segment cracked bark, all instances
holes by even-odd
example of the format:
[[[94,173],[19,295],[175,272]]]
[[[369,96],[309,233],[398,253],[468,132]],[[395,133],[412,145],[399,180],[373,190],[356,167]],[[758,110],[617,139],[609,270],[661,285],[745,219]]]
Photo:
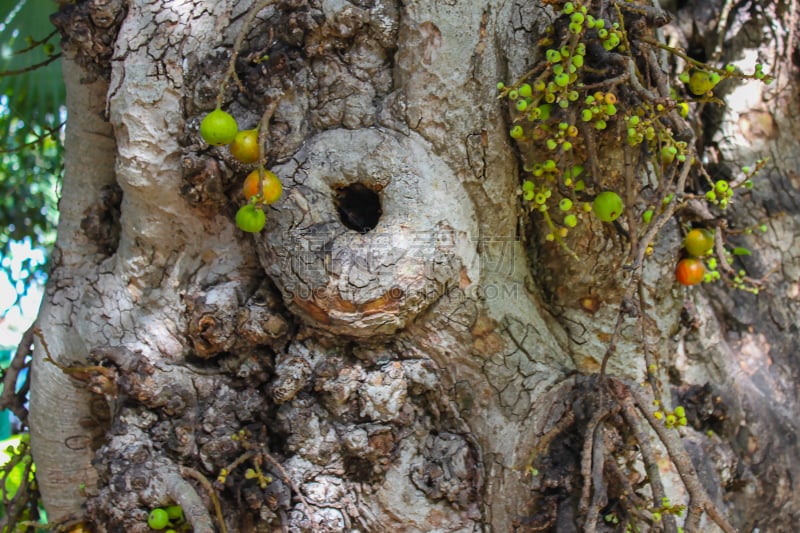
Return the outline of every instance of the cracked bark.
[[[286,1],[262,11],[248,35],[223,101],[244,128],[254,127],[266,106],[274,107],[264,150],[285,187],[284,198],[268,210],[268,227],[254,239],[237,232],[232,221],[245,168],[221,149],[202,146],[196,133],[200,118],[212,107],[249,2],[130,1],[126,5],[88,0],[73,9],[96,8],[95,29],[87,33],[85,18],[63,30],[79,44],[75,62],[66,62],[70,115],[61,223],[53,270],[39,324],[55,358],[62,364],[96,365],[86,383],[66,376],[36,348],[30,420],[38,476],[49,514],[55,521],[84,516],[99,531],[146,531],[147,510],[177,501],[192,511],[197,529],[209,530],[216,519],[206,488],[186,468],[215,481],[229,531],[315,530],[444,531],[575,530],[579,521],[601,516],[599,502],[618,494],[614,486],[581,490],[582,479],[619,478],[622,488],[633,486],[602,451],[631,458],[628,435],[614,416],[592,423],[600,398],[592,380],[575,375],[597,373],[617,319],[626,274],[620,263],[627,241],[616,231],[595,224],[574,241],[585,261],[575,262],[543,241],[546,230],[527,218],[521,240],[518,204],[519,163],[507,137],[507,114],[496,98],[495,83],[529,70],[531,50],[551,11],[537,2],[485,3]],[[607,373],[634,381],[647,373],[639,334],[644,329],[651,356],[671,372],[665,388],[694,415],[684,438],[695,453],[695,470],[711,472],[704,487],[741,528],[778,528],[800,508],[787,487],[796,473],[794,376],[797,282],[796,201],[793,123],[751,105],[733,110],[718,143],[728,162],[749,159],[735,139],[742,131],[774,154],[776,163],[754,194],[757,208],[772,216],[761,261],[781,264],[783,276],[757,297],[716,289],[683,294],[669,283],[680,235],[676,223],[666,225],[642,279],[642,309],[648,321],[625,318]],[[343,196],[355,185],[375,194],[377,226],[364,232],[342,214]],[[598,139],[598,172],[623,177],[623,156],[608,139]],[[91,432],[85,422],[99,393],[109,414]],[[682,325],[681,309],[690,298],[699,310],[699,331]],[[676,503],[686,496],[673,473],[663,474],[664,490]],[[764,495],[769,482],[778,487],[758,508],[744,501],[752,494]],[[94,64],[95,84],[82,85],[80,65]],[[648,468],[666,453],[654,443],[646,449]],[[107,35],[112,20],[118,25],[109,62]],[[530,478],[524,468],[534,462],[543,475]],[[96,47],[88,46],[84,35],[101,35]],[[772,403],[766,393],[782,395],[782,406]],[[257,470],[273,479],[262,487]]]

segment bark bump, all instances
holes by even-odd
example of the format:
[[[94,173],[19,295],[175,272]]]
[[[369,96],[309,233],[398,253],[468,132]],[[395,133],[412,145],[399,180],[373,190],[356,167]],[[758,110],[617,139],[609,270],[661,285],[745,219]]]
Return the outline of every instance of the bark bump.
[[[280,289],[288,308],[310,324],[334,333],[357,337],[392,334],[414,320],[449,288],[477,281],[474,241],[477,225],[471,205],[454,173],[415,137],[404,137],[374,129],[333,130],[316,135],[290,162],[276,169],[279,174],[290,178],[283,201],[273,206],[266,231],[257,240],[263,267]]]

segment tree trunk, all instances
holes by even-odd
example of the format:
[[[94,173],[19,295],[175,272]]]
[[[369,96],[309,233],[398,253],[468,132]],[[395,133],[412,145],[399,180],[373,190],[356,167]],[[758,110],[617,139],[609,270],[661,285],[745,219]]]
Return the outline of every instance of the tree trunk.
[[[761,53],[776,82],[720,85],[729,107],[692,101],[689,118],[698,134],[694,148],[714,178],[739,179],[741,166],[769,155],[751,190],[724,212],[702,203],[702,173],[689,161],[669,167],[689,180],[653,219],[661,227],[652,243],[639,217],[671,191],[652,184],[654,167],[623,142],[624,127],[580,134],[587,172],[585,202],[604,190],[624,191],[625,215],[611,225],[583,212],[578,227],[554,238],[547,216],[520,199],[520,185],[538,154],[535,142],[508,138],[517,115],[498,94],[497,81],[512,83],[544,61],[539,47],[562,2],[274,1],[250,15],[251,2],[187,0],[83,1],[65,5],[54,21],[64,34],[69,115],[61,219],[34,362],[30,425],[39,486],[52,521],[83,520],[97,531],[146,532],[148,511],[178,503],[194,531],[611,531],[628,524],[643,531],[792,530],[800,505],[790,483],[797,478],[797,300],[800,289],[797,201],[794,64],[779,60],[794,54],[794,6],[686,4],[665,29],[669,42],[719,63],[738,60],[747,72]],[[263,123],[264,159],[284,184],[283,199],[267,208],[267,228],[252,237],[235,226],[242,179],[253,169],[199,138],[199,121],[218,104],[235,116],[242,130]],[[752,282],[774,270],[755,294],[718,283],[686,288],[673,282],[684,229],[699,222],[717,229],[717,238],[754,251],[734,258]],[[611,21],[624,14],[629,36],[659,36],[661,10],[622,8],[594,1]],[[634,108],[635,82],[598,84],[617,95],[621,114]],[[679,404],[686,412],[684,424],[664,425]],[[765,224],[767,233],[734,231]],[[236,81],[227,79],[232,56]]]

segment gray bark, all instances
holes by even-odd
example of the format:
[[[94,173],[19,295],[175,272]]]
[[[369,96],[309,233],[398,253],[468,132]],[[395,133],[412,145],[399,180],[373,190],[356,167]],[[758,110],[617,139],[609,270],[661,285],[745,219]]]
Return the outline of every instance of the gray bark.
[[[794,97],[790,64],[778,75],[778,88],[726,113],[714,143],[720,167],[735,168],[757,157],[742,148],[741,133],[774,155],[745,210],[733,212],[737,224],[768,220],[769,229],[746,268],[760,274],[776,263],[781,270],[757,296],[720,287],[683,289],[672,281],[682,218],[673,219],[660,231],[635,299],[624,298],[631,279],[625,233],[590,218],[568,237],[579,262],[546,241],[543,220],[519,207],[520,161],[508,135],[509,113],[494,87],[498,80],[513,81],[540,59],[531,53],[554,13],[539,2],[280,2],[263,10],[244,42],[235,82],[228,85],[222,102],[244,128],[254,127],[266,108],[272,109],[266,156],[285,187],[283,200],[269,208],[266,231],[252,238],[233,224],[245,168],[223,149],[204,146],[196,130],[203,115],[212,109],[250,2],[135,0],[122,3],[87,1],[67,12],[63,26],[74,59],[65,63],[70,117],[59,236],[53,270],[39,324],[54,360],[87,368],[83,380],[69,377],[35,350],[30,422],[37,472],[48,513],[55,522],[82,517],[100,531],[145,531],[149,509],[180,502],[196,532],[219,529],[206,478],[215,483],[228,531],[576,531],[618,508],[619,496],[649,475],[647,493],[701,506],[700,490],[743,530],[788,528],[800,506],[790,487],[796,473],[796,328],[797,270],[794,121],[772,113],[773,103]],[[695,466],[676,458],[647,425],[650,410],[638,385],[650,372],[672,405],[685,405],[692,424],[680,431]],[[354,232],[338,208],[354,183],[376,192],[382,210],[375,229]],[[623,187],[625,162],[618,138],[598,136],[597,187]],[[736,41],[732,50],[761,50],[768,37],[757,35],[752,42]],[[616,340],[605,380],[597,376],[611,340]],[[646,208],[646,198],[627,198],[632,218]],[[747,14],[742,6],[730,17],[730,33]],[[111,43],[112,58],[90,43]],[[269,473],[264,487],[248,469]],[[771,19],[780,26],[788,15],[780,9]],[[89,86],[78,81],[89,72],[97,78]]]

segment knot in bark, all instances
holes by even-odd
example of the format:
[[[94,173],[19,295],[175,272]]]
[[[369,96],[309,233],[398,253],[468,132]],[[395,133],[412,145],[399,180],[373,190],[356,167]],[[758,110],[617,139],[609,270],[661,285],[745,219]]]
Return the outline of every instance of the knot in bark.
[[[267,229],[258,236],[257,244],[263,267],[278,286],[289,309],[310,324],[336,334],[359,338],[390,335],[414,320],[452,286],[466,286],[477,281],[475,254],[476,218],[464,189],[452,170],[431,152],[432,148],[419,139],[373,129],[354,130],[330,130],[313,137],[295,157],[275,171],[291,180],[283,198],[269,215]]]

